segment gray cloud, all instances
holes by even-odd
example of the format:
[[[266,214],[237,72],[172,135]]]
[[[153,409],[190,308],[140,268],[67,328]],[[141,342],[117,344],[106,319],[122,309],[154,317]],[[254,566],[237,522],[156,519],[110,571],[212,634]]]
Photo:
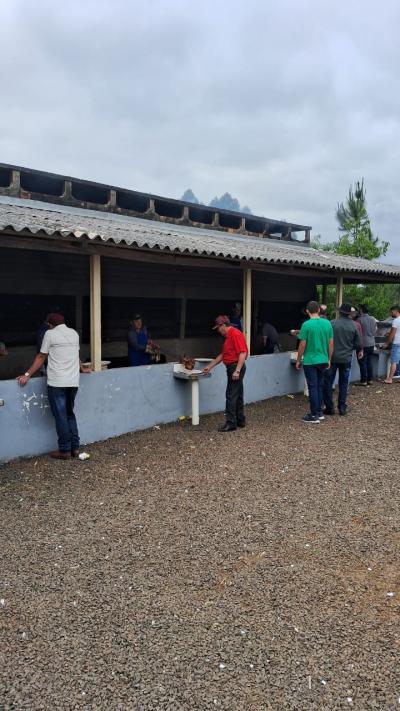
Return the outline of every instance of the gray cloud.
[[[390,261],[400,262],[400,236],[398,231],[400,87],[400,49],[397,36],[400,23],[400,6],[396,0],[389,0],[380,8],[371,0],[332,4],[324,0],[282,0],[279,4],[252,0],[204,0],[196,5],[178,0],[130,1],[72,0],[66,5],[47,0],[5,0],[0,7],[2,34],[2,108],[0,112],[0,156],[1,160],[177,197],[189,186],[205,201],[227,190],[257,213],[309,224],[328,241],[336,237],[335,205],[345,198],[349,185],[364,176],[373,229],[382,238],[391,241]]]

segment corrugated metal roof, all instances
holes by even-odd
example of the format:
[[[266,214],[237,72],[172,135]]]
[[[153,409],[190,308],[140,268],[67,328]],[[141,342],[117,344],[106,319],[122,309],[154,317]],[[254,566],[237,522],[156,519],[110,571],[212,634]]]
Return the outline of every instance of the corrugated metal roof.
[[[302,244],[284,242],[268,238],[252,237],[141,219],[112,213],[101,213],[89,210],[0,196],[0,231],[12,230],[16,232],[28,231],[34,234],[43,232],[50,236],[72,236],[78,239],[112,241],[116,244],[123,243],[136,248],[145,248],[178,253],[273,264],[294,265],[331,271],[341,271],[349,273],[390,276],[400,280],[400,267],[316,250]]]

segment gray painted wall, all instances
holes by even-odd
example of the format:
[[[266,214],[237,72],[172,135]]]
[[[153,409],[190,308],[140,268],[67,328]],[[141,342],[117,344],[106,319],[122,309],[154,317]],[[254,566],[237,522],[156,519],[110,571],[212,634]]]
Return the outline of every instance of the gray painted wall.
[[[76,411],[82,443],[86,444],[122,434],[177,420],[179,416],[191,413],[190,384],[172,377],[173,364],[116,369],[81,376],[81,384],[76,403]],[[4,407],[0,407],[0,461],[5,461],[21,456],[37,455],[58,448],[53,418],[50,412],[46,392],[46,382],[44,378],[34,378],[22,389],[14,380],[0,381],[0,396],[5,402]],[[254,356],[248,360],[245,381],[245,399],[247,403],[296,392],[302,392],[304,385],[303,372],[298,373],[290,362],[290,353]],[[221,365],[212,371],[211,377],[200,381],[200,415],[224,410],[226,381],[225,368]],[[384,375],[386,371],[386,357],[381,354],[374,357],[376,374]],[[359,379],[358,365],[354,364],[353,379]]]

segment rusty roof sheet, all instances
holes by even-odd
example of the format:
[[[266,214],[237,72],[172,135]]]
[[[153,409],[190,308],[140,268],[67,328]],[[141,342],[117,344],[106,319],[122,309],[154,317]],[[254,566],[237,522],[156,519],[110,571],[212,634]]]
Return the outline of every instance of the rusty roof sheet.
[[[303,244],[251,236],[246,236],[143,219],[70,207],[0,196],[0,231],[28,232],[35,234],[42,232],[55,237],[59,235],[91,240],[99,239],[105,242],[124,243],[135,248],[142,248],[179,253],[253,262],[294,265],[328,271],[339,271],[350,273],[390,276],[400,280],[400,267],[317,250]]]

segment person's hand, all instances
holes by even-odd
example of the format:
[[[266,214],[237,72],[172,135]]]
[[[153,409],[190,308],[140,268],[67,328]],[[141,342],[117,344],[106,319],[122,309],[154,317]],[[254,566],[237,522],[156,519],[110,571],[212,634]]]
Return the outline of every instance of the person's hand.
[[[81,364],[80,367],[80,372],[85,374],[89,374],[93,371],[92,370],[91,366],[83,364]]]
[[[21,387],[25,386],[30,379],[30,377],[25,375],[21,375],[16,378],[17,381]]]
[[[290,331],[290,335],[293,336],[298,336],[298,335],[300,331],[297,329],[291,329]]]
[[[202,371],[203,374],[208,374],[210,372],[211,368],[210,364],[209,366],[204,367]]]
[[[240,376],[240,372],[239,370],[235,370],[232,375],[232,380],[239,380]]]
[[[296,369],[299,370],[300,370],[301,366],[301,361],[296,361],[295,366]]]
[[[363,350],[362,350],[357,353],[357,357],[360,361],[362,359],[364,355]]]
[[[389,348],[389,344],[385,343],[384,343],[382,347],[382,349],[388,350],[387,349]]]
[[[327,368],[328,370],[331,366],[331,361],[329,360],[328,363]]]

